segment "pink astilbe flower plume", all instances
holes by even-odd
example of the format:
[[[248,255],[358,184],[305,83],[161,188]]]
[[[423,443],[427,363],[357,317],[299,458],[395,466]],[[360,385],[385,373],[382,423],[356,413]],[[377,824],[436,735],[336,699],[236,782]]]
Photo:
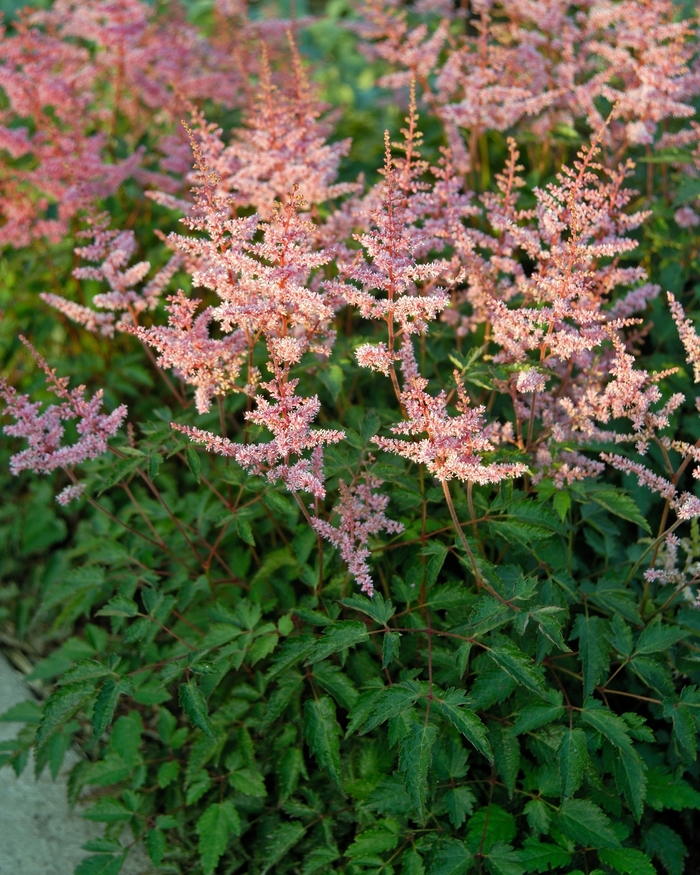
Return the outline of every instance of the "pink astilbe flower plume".
[[[0,233],[0,245],[22,246],[41,236],[54,243],[70,232],[70,223],[80,211],[115,193],[128,177],[151,178],[144,167],[145,151],[138,143],[143,133],[169,135],[184,94],[191,99],[238,93],[237,77],[224,55],[213,50],[178,13],[176,3],[169,4],[168,22],[154,20],[153,9],[138,0],[124,0],[118,3],[98,0],[57,0],[49,10],[25,10],[10,33],[4,34],[0,50],[0,84],[9,107],[0,111],[0,146],[14,163],[0,183],[0,214],[4,220]],[[118,116],[129,118],[128,146],[131,154],[121,160],[114,160],[113,142]],[[100,94],[106,86],[114,90],[114,106],[107,110]],[[19,117],[26,125],[16,130],[11,123]],[[160,172],[156,177],[165,185],[172,181]],[[153,108],[160,110],[155,120]]]
[[[217,174],[216,195],[229,201],[232,208],[252,206],[262,218],[271,218],[277,202],[296,186],[300,188],[305,203],[309,205],[319,204],[357,190],[357,184],[337,182],[340,160],[349,153],[350,139],[332,143],[326,142],[332,131],[334,118],[326,115],[327,107],[316,99],[290,32],[291,73],[280,84],[274,79],[265,48],[262,53],[258,90],[240,129],[233,131],[231,143],[224,145],[221,129],[207,124],[201,115],[195,115],[193,130],[207,166]]]
[[[42,293],[41,298],[67,317],[93,331],[97,331],[107,336],[113,336],[115,330],[128,331],[137,323],[140,314],[157,306],[162,292],[183,263],[183,256],[175,251],[169,260],[141,289],[137,288],[150,272],[150,263],[145,261],[130,265],[130,261],[137,250],[137,242],[133,231],[120,231],[109,228],[110,217],[106,213],[88,218],[88,229],[79,232],[79,236],[93,239],[90,244],[76,248],[75,253],[96,266],[77,267],[72,274],[78,279],[87,279],[107,283],[110,291],[94,295],[91,304],[104,312],[74,302],[52,293]],[[115,313],[122,313],[118,320]]]
[[[686,361],[693,366],[694,382],[700,382],[700,339],[697,334],[693,323],[690,319],[686,319],[686,315],[682,306],[669,291],[667,294],[672,316],[676,325],[679,335],[684,347],[687,356]]]
[[[321,407],[317,396],[305,398],[295,395],[299,380],[290,378],[290,370],[308,352],[327,356],[333,343],[332,318],[342,302],[336,293],[313,281],[313,271],[330,261],[330,252],[312,250],[311,223],[300,215],[304,202],[294,188],[281,204],[276,204],[270,220],[262,223],[256,215],[243,219],[229,218],[228,203],[217,191],[219,176],[208,167],[201,147],[192,136],[197,174],[194,207],[182,221],[191,229],[204,234],[195,238],[171,234],[170,242],[186,253],[195,285],[212,290],[221,302],[200,317],[202,330],[211,318],[218,322],[225,337],[207,346],[192,347],[192,329],[181,351],[172,345],[174,335],[161,329],[140,332],[144,340],[162,349],[169,345],[169,360],[191,382],[203,375],[189,365],[203,361],[202,353],[231,353],[236,364],[244,353],[249,357],[246,391],[255,396],[256,409],[245,414],[248,421],[269,429],[274,439],[260,444],[237,444],[224,437],[186,426],[172,425],[215,452],[235,458],[247,471],[266,475],[271,482],[281,480],[291,492],[306,491],[318,499],[326,496],[322,478],[322,447],[343,439],[343,431],[310,428]],[[250,364],[254,345],[262,339],[266,346],[271,380],[260,383]],[[208,388],[200,388],[200,405],[205,404],[221,371],[219,363],[207,358],[204,370]],[[172,303],[171,318],[190,319],[194,311],[183,296]]]
[[[446,211],[453,219],[455,210],[465,213],[468,209],[457,192],[449,190],[432,199],[430,187],[419,179],[429,165],[421,160],[419,148],[421,136],[416,127],[417,116],[413,99],[401,147],[404,157],[393,158],[389,133],[385,132],[385,154],[382,181],[375,192],[371,192],[364,209],[371,230],[354,236],[361,244],[369,261],[358,257],[341,267],[344,277],[352,282],[329,284],[349,303],[356,307],[363,318],[381,320],[387,322],[388,340],[377,345],[365,344],[359,347],[356,354],[360,365],[391,376],[398,395],[394,364],[399,358],[398,346],[405,337],[426,331],[429,323],[450,304],[449,295],[435,282],[449,271],[451,263],[443,259],[424,260],[429,250],[444,247],[444,241],[437,241],[437,221],[431,228],[432,234],[420,227],[426,219],[452,200],[454,211]]]
[[[490,440],[490,429],[485,425],[484,407],[473,408],[456,371],[458,416],[450,415],[445,391],[434,397],[426,392],[428,381],[418,375],[412,351],[407,340],[403,350],[405,387],[401,394],[401,401],[406,413],[406,421],[391,427],[392,433],[413,436],[428,435],[417,440],[376,437],[373,442],[381,448],[425,466],[430,473],[443,483],[454,478],[467,482],[483,484],[494,483],[520,476],[528,470],[527,465],[520,463],[484,463],[483,456],[495,449]]]
[[[478,142],[487,131],[505,131],[516,126],[549,140],[580,126],[597,129],[604,123],[599,108],[602,98],[619,106],[619,120],[608,128],[604,139],[622,150],[652,145],[661,122],[694,116],[693,101],[700,91],[700,77],[692,62],[695,52],[695,26],[691,20],[680,20],[678,6],[670,0],[588,0],[575,4],[560,0],[480,0],[457,10],[448,4],[415,2],[398,4],[393,0],[372,0],[363,5],[364,21],[357,26],[369,55],[382,57],[393,69],[380,81],[388,87],[401,88],[413,77],[419,82],[426,100],[443,123],[446,137],[456,156],[462,146],[462,129],[468,131],[468,149],[461,160],[464,172],[477,169],[485,159]],[[454,27],[454,18],[467,13],[470,27]]]
[[[383,481],[368,474],[361,480],[349,485],[342,481],[339,484],[340,499],[333,509],[333,516],[338,516],[338,527],[333,526],[330,522],[316,518],[312,519],[312,525],[316,532],[338,548],[349,572],[360,586],[363,593],[370,597],[374,594],[374,586],[368,561],[371,554],[368,544],[371,537],[382,532],[397,534],[403,531],[404,527],[402,523],[389,519],[385,513],[389,501],[389,497],[376,491],[381,485]]]
[[[168,296],[166,307],[169,315],[168,326],[136,327],[129,330],[146,343],[154,347],[160,353],[156,363],[163,368],[172,368],[176,376],[195,387],[195,401],[198,412],[203,413],[209,410],[213,398],[240,389],[235,385],[248,349],[245,333],[240,329],[220,339],[210,337],[210,324],[213,318],[213,308],[205,308],[199,315],[195,315],[200,303],[197,299],[187,298],[181,290],[176,295]]]
[[[49,473],[60,467],[71,471],[76,465],[103,454],[108,449],[108,439],[116,434],[127,413],[126,405],[121,405],[108,415],[101,412],[103,393],[100,389],[92,398],[86,399],[84,386],[69,390],[67,377],[57,377],[55,372],[25,339],[21,338],[46,375],[49,388],[60,402],[41,411],[41,403],[31,401],[28,395],[20,394],[4,380],[0,378],[0,395],[6,403],[6,413],[15,418],[15,423],[4,427],[5,433],[11,436],[25,438],[28,442],[28,448],[13,455],[10,461],[10,470],[15,476],[26,469],[37,473]],[[62,444],[65,431],[63,422],[76,420],[77,442],[67,445]],[[78,490],[69,488],[60,494],[58,500],[64,504],[79,494]]]
[[[246,414],[248,420],[269,430],[273,436],[272,441],[255,444],[240,444],[197,428],[173,423],[173,427],[215,452],[235,459],[245,470],[258,475],[265,474],[270,482],[281,480],[291,492],[305,491],[317,498],[325,498],[325,488],[321,478],[323,445],[340,441],[344,436],[343,431],[327,429],[312,429],[311,425],[320,410],[320,403],[317,397],[301,398],[293,393],[299,381],[287,379],[287,368],[276,368],[273,380],[261,383],[261,388],[269,391],[272,401],[257,396],[257,409]],[[311,453],[309,459],[301,456],[310,449]]]

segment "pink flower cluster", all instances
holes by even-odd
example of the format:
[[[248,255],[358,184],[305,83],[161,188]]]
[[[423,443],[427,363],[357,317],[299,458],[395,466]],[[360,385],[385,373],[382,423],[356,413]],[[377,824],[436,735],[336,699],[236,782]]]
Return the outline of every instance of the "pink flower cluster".
[[[320,535],[339,548],[349,572],[360,586],[362,592],[371,597],[374,592],[374,586],[369,567],[368,560],[371,554],[368,545],[370,538],[382,532],[397,534],[402,532],[404,528],[403,524],[386,517],[385,512],[390,498],[375,491],[383,484],[379,478],[366,475],[364,479],[349,485],[342,481],[339,484],[340,500],[334,508],[333,515],[338,517],[338,526],[334,527],[330,522],[316,518],[312,520],[313,527]]]
[[[43,411],[41,403],[31,401],[28,395],[20,394],[4,380],[0,378],[0,395],[6,403],[6,413],[15,418],[15,423],[4,427],[5,434],[28,440],[28,448],[11,456],[10,469],[15,476],[26,469],[37,473],[49,473],[58,468],[70,470],[88,459],[93,459],[106,452],[109,438],[115,435],[128,411],[122,404],[109,414],[101,413],[103,394],[102,389],[89,399],[85,399],[85,386],[80,386],[72,390],[68,389],[68,378],[59,378],[28,342],[22,339],[46,375],[49,388],[61,403],[47,406]],[[78,438],[73,444],[62,444],[65,431],[64,422],[74,420]],[[57,499],[63,505],[82,494],[82,486],[65,489]]]
[[[457,4],[396,3],[392,0],[366,0],[357,29],[364,39],[367,53],[387,61],[394,71],[384,77],[384,85],[398,89],[414,78],[443,124],[449,145],[459,141],[459,128],[469,130],[467,161],[473,170],[482,162],[477,143],[484,132],[527,127],[540,139],[563,136],[582,120],[595,130],[604,123],[596,104],[603,98],[618,107],[618,120],[607,130],[606,139],[616,147],[653,144],[665,120],[694,116],[693,101],[700,91],[700,74],[695,57],[693,22],[679,19],[672,0],[588,0],[574,5],[567,0],[480,0],[470,5],[468,27],[464,23],[465,10]]]
[[[218,12],[221,25],[215,38],[207,40],[186,20],[185,7],[170,1],[156,14],[152,4],[137,0],[55,0],[47,10],[26,10],[3,37],[0,49],[0,83],[7,105],[0,112],[0,150],[13,171],[0,181],[0,245],[26,246],[39,237],[54,243],[71,233],[71,224],[80,211],[115,193],[130,176],[143,185],[155,184],[172,192],[180,190],[189,165],[189,149],[178,123],[192,102],[212,100],[226,107],[238,106],[247,87],[242,71],[257,72],[260,40],[265,38],[270,51],[277,55],[290,22],[254,23],[223,8]],[[146,134],[156,143],[149,155],[139,144]],[[129,155],[119,159],[114,156],[126,146]],[[112,94],[111,107],[105,98]]]
[[[162,19],[141,1],[57,0],[48,11],[25,15],[0,54],[0,82],[9,103],[0,124],[0,145],[17,171],[0,182],[1,241],[24,245],[37,236],[59,239],[82,208],[114,192],[128,175],[155,187],[151,200],[182,212],[183,231],[165,238],[170,260],[152,278],[133,231],[110,229],[108,217],[93,214],[75,277],[107,284],[89,306],[46,293],[43,300],[94,332],[128,331],[157,352],[157,364],[194,389],[197,413],[233,391],[249,396],[239,438],[175,424],[187,436],[293,492],[306,514],[312,498],[315,530],[336,545],[365,592],[372,593],[368,540],[381,531],[398,532],[374,477],[341,488],[337,530],[324,515],[323,447],[345,439],[341,429],[318,427],[320,397],[301,394],[298,370],[326,368],[344,307],[381,328],[355,342],[356,363],[391,380],[401,417],[375,445],[421,466],[441,483],[490,484],[527,474],[536,482],[548,477],[559,487],[599,474],[605,462],[656,491],[681,520],[700,516],[700,500],[679,486],[685,466],[700,472],[700,449],[667,434],[684,396],[662,394],[661,377],[636,367],[634,353],[645,332],[638,317],[660,292],[641,266],[627,266],[636,231],[649,216],[626,183],[636,169],[628,153],[651,157],[654,148],[696,150],[678,162],[691,176],[700,173],[700,125],[688,121],[700,91],[700,70],[690,23],[679,18],[670,0],[501,0],[473,0],[468,15],[449,2],[370,0],[358,6],[363,51],[391,65],[384,84],[403,93],[409,85],[408,115],[398,143],[385,133],[382,178],[373,186],[338,179],[351,142],[332,139],[335,117],[317,98],[285,22],[245,22],[239,3],[218,2],[216,15],[239,37],[238,65],[232,61],[224,29],[205,42],[175,7]],[[18,421],[10,433],[30,439],[30,449],[15,457],[14,469],[51,470],[101,453],[125,413],[98,414],[100,394],[87,403],[52,375],[61,404],[44,412],[3,383],[2,394]],[[489,387],[508,403],[508,421],[486,423],[485,397],[471,388],[468,363],[453,376],[436,374],[433,393],[413,354],[439,319],[441,333],[476,340],[496,375]],[[559,173],[523,207],[524,170],[515,137],[489,191],[489,130],[543,139],[542,162],[554,160]],[[417,94],[442,125],[445,146],[433,165],[423,158]],[[669,295],[670,308],[696,379],[700,380],[700,340],[678,301]],[[670,459],[662,476],[643,461],[612,453],[595,456],[591,447],[598,441],[628,444],[643,458],[652,444]],[[194,106],[206,97],[240,108],[242,123],[227,135]],[[598,132],[568,165],[551,155],[584,124]],[[166,325],[158,322],[161,297],[179,270],[191,277],[192,295],[179,290],[165,297]],[[128,121],[131,156],[118,161],[108,149],[116,130]],[[678,225],[693,230],[698,205],[685,200],[675,214]],[[78,419],[79,442],[72,447],[60,447],[64,419]],[[135,143],[148,126],[161,157],[139,152]],[[114,94],[109,112],[98,99],[109,82]],[[172,127],[178,113],[190,115],[182,133]],[[598,112],[603,100],[616,105],[607,121]],[[505,447],[518,452],[519,462],[502,461]],[[261,35],[266,43],[253,56],[249,42]],[[62,493],[62,502],[77,494],[77,485]]]

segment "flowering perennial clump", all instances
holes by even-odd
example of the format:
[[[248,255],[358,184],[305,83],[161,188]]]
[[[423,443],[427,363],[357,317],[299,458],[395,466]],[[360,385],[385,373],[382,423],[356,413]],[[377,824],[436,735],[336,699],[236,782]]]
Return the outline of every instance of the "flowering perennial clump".
[[[26,702],[2,719],[29,723],[16,741],[0,744],[0,763],[58,770],[72,743],[86,748],[70,779],[71,798],[107,828],[75,873],[119,872],[134,836],[158,873],[336,875],[576,875],[686,875],[699,864],[691,817],[700,802],[696,762],[700,723],[700,397],[700,340],[696,316],[700,271],[700,61],[697,12],[668,0],[427,0],[310,4],[304,18],[273,0],[222,0],[201,4],[57,0],[7,19],[0,55],[0,332],[6,375],[0,380],[10,479],[0,472],[6,506],[0,507],[0,641],[33,660],[46,702]],[[44,373],[53,404],[34,400],[19,338],[27,335],[57,369],[23,341]]]

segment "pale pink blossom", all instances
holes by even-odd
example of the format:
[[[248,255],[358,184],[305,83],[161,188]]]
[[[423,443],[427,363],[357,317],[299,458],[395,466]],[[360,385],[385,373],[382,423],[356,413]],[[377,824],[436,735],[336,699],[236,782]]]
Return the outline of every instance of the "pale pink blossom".
[[[676,325],[678,332],[686,353],[686,361],[693,366],[694,378],[695,382],[700,382],[700,339],[692,321],[686,318],[682,305],[677,301],[673,295],[669,292],[667,294],[672,316]]]
[[[78,499],[84,494],[84,484],[74,484],[66,487],[56,496],[56,500],[60,505],[65,506]]]
[[[168,326],[132,327],[127,329],[159,352],[157,363],[161,368],[173,368],[175,375],[196,388],[195,399],[198,412],[203,413],[209,410],[213,398],[238,390],[236,384],[248,347],[246,336],[240,329],[220,339],[210,337],[210,325],[214,312],[210,307],[195,315],[200,303],[197,299],[188,299],[181,290],[175,295],[168,297],[166,307],[169,314]]]
[[[15,418],[15,423],[4,427],[5,434],[26,439],[29,445],[26,449],[14,454],[10,460],[10,470],[15,476],[25,469],[37,473],[49,473],[58,468],[71,468],[89,459],[93,459],[107,451],[109,438],[115,435],[126,415],[128,409],[122,404],[109,414],[101,413],[103,393],[100,389],[91,399],[85,399],[85,386],[69,390],[67,377],[59,378],[28,342],[22,339],[46,375],[48,386],[61,403],[47,406],[43,411],[41,403],[31,401],[28,395],[20,394],[4,380],[0,379],[0,395],[6,403],[6,413]],[[75,419],[78,438],[74,444],[62,444],[65,430],[63,422]]]
[[[376,491],[383,483],[380,479],[368,475],[363,479],[349,485],[341,480],[339,484],[340,500],[333,510],[333,516],[338,516],[338,526],[334,527],[330,522],[316,518],[312,519],[312,524],[317,533],[338,547],[350,573],[361,587],[361,591],[370,597],[374,594],[374,586],[368,562],[371,552],[368,546],[370,538],[382,531],[395,534],[402,532],[404,528],[403,524],[386,517],[385,512],[390,499]]]
[[[374,437],[374,443],[381,448],[422,465],[442,483],[457,478],[464,482],[486,484],[519,477],[528,470],[527,465],[520,463],[485,463],[482,456],[493,451],[494,447],[490,441],[490,431],[486,426],[483,407],[473,408],[456,371],[458,401],[455,405],[459,415],[451,416],[448,411],[446,394],[443,390],[436,398],[426,392],[428,381],[421,377],[411,376],[407,378],[400,399],[406,414],[406,420],[391,427],[392,433],[418,437],[418,440],[402,440],[394,438]],[[412,359],[406,352],[403,358]]]
[[[677,224],[682,228],[689,230],[697,227],[700,223],[700,217],[691,206],[685,206],[680,208],[675,212],[674,217]]]
[[[545,388],[547,380],[546,375],[539,372],[533,369],[526,369],[519,372],[516,379],[516,387],[519,392],[530,393],[542,392]]]

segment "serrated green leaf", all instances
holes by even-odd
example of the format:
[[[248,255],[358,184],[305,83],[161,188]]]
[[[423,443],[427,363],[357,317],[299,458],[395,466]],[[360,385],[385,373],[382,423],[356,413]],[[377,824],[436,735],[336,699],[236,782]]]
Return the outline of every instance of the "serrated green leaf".
[[[633,649],[633,644],[632,633],[630,628],[619,614],[615,614],[611,624],[608,639],[616,651],[623,657],[629,657]]]
[[[279,648],[276,655],[272,661],[273,664],[265,676],[265,683],[269,683],[293,665],[305,659],[315,646],[315,639],[310,635],[305,635],[285,641]]]
[[[491,596],[483,595],[477,601],[469,616],[468,623],[454,629],[467,636],[472,637],[485,634],[490,631],[497,629],[512,621],[514,612],[508,606],[501,603]]]
[[[184,452],[186,462],[197,483],[201,484],[201,460],[198,452],[191,447],[187,447]]]
[[[551,820],[552,810],[542,799],[531,799],[524,807],[523,812],[526,816],[530,828],[537,834],[543,833],[548,834]]]
[[[664,715],[671,718],[673,722],[673,737],[681,754],[691,761],[695,761],[697,757],[697,743],[698,725],[696,721],[694,711],[680,701],[675,703],[667,705],[664,710]]]
[[[352,681],[339,667],[330,662],[323,661],[314,665],[313,672],[314,679],[344,708],[350,711],[358,700],[358,693]]]
[[[145,839],[145,843],[148,855],[154,866],[158,867],[162,861],[165,852],[166,844],[166,837],[162,830],[153,828],[146,833]]]
[[[588,696],[607,673],[609,668],[609,653],[608,634],[609,624],[605,621],[598,617],[589,617],[580,613],[575,620],[571,639],[579,639],[579,658],[582,665],[584,682],[584,695]]]
[[[527,839],[520,853],[520,860],[525,871],[543,873],[553,869],[563,868],[569,865],[571,861],[571,855],[563,848],[551,842],[544,843],[538,840]]]
[[[233,518],[233,526],[236,533],[246,544],[255,547],[255,542],[254,535],[250,524],[247,519],[244,518],[239,515],[235,515]]]
[[[231,835],[236,836],[240,835],[241,829],[240,817],[233,803],[229,799],[210,805],[199,818],[196,824],[195,830],[199,838],[198,848],[202,867],[205,875],[212,875],[227,846]]]
[[[643,837],[643,847],[646,852],[660,861],[663,866],[670,875],[683,875],[685,867],[685,858],[688,854],[688,850],[679,835],[667,825],[659,823],[653,823],[649,828],[645,829]]]
[[[91,659],[83,660],[67,671],[63,673],[56,683],[60,685],[90,680],[98,680],[105,677],[114,676],[114,672],[96,660]]]
[[[20,702],[11,707],[0,716],[0,721],[5,722],[19,722],[32,724],[36,724],[40,723],[42,716],[42,708],[33,700],[28,699]]]
[[[130,774],[131,768],[118,753],[109,753],[101,759],[91,764],[84,778],[85,785],[106,786],[110,786],[125,780]]]
[[[345,735],[347,739],[357,730],[363,726],[373,712],[384,690],[381,688],[376,688],[361,692],[356,703],[349,715],[349,719]]]
[[[588,699],[584,702],[584,706],[580,713],[583,722],[594,728],[614,745],[622,750],[632,751],[632,744],[629,734],[627,725],[623,719],[610,711],[595,700]]]
[[[197,802],[207,791],[211,787],[212,783],[209,773],[205,770],[199,770],[192,778],[189,782],[186,793],[186,801],[187,805],[191,805]]]
[[[121,595],[117,595],[108,601],[107,605],[96,613],[97,616],[109,616],[134,617],[140,613],[138,606],[133,600]]]
[[[192,724],[200,729],[213,740],[215,737],[208,715],[208,710],[205,698],[202,692],[192,679],[186,683],[181,684],[179,688],[179,698],[180,702]]]
[[[110,748],[119,755],[129,767],[134,766],[138,758],[143,728],[141,717],[139,711],[132,711],[127,715],[121,716],[114,722],[110,739]]]
[[[401,875],[426,875],[425,867],[423,863],[423,859],[419,852],[414,848],[409,848],[402,856],[402,864]]]
[[[360,697],[355,708],[351,714],[351,719],[355,719],[357,709],[362,705],[362,712],[365,713],[365,704],[369,703],[361,733],[365,734],[386,721],[403,713],[411,708],[421,695],[420,685],[413,681],[407,681],[367,694],[367,698]],[[357,726],[363,725],[357,722]]]
[[[396,632],[390,632],[384,634],[382,654],[382,669],[387,668],[398,656],[400,645],[401,634]]]
[[[524,869],[520,861],[520,855],[511,846],[501,842],[496,842],[491,848],[485,859],[487,867],[494,875],[523,875]]]
[[[180,770],[180,764],[176,759],[160,764],[157,774],[157,783],[159,787],[166,788],[176,780]]]
[[[272,633],[268,630],[265,634],[261,634],[254,642],[249,651],[247,660],[250,665],[254,665],[274,651],[279,640],[278,636],[276,632]]]
[[[561,521],[564,521],[571,506],[571,497],[568,491],[560,490],[555,492],[553,498],[553,506]]]
[[[684,780],[670,773],[662,771],[658,768],[649,768],[647,775],[647,804],[658,812],[664,809],[680,811],[687,810],[700,810],[700,793]]]
[[[646,791],[645,765],[633,747],[625,721],[594,700],[586,700],[581,715],[583,722],[597,730],[620,751],[616,766],[616,776],[617,782],[637,820],[641,818]]]
[[[336,848],[322,847],[310,851],[305,857],[303,866],[301,870],[301,875],[325,875],[325,872],[330,872],[330,864],[339,858],[340,854]]]
[[[544,690],[542,677],[543,671],[541,667],[536,665],[518,646],[508,639],[501,636],[493,636],[499,642],[487,651],[487,655],[504,671],[518,683],[539,694],[544,694]]]
[[[560,704],[551,704],[543,703],[525,707],[518,715],[512,728],[516,735],[532,731],[550,723],[558,721],[564,713],[564,707]]]
[[[501,777],[510,798],[513,796],[516,780],[520,767],[520,746],[517,736],[509,729],[505,729],[501,727],[494,748],[494,755],[497,772]]]
[[[117,856],[110,854],[99,854],[90,856],[84,859],[78,864],[74,870],[74,875],[118,875],[122,868],[128,852],[125,851]]]
[[[344,606],[352,608],[361,612],[369,616],[381,625],[385,625],[394,614],[396,609],[390,600],[385,601],[382,595],[377,591],[371,599],[358,594],[354,594],[350,597],[342,599],[341,602]]]
[[[51,694],[44,705],[42,718],[37,731],[36,740],[37,749],[40,750],[60,727],[82,707],[87,703],[94,693],[95,687],[93,683],[86,681],[59,687]]]
[[[279,778],[280,792],[280,801],[284,802],[296,789],[301,776],[308,777],[302,750],[298,747],[292,747],[287,750],[278,767],[277,772]]]
[[[537,624],[539,631],[547,638],[558,648],[564,652],[570,651],[562,636],[562,618],[560,615],[565,613],[564,609],[554,606],[544,606],[535,608],[528,612],[528,619]]]
[[[647,520],[641,512],[632,497],[627,493],[611,488],[603,488],[590,491],[588,497],[593,501],[614,515],[638,525],[651,535],[651,529]]]
[[[158,453],[154,453],[149,456],[148,462],[149,466],[149,477],[152,481],[157,477],[160,467],[163,462],[163,456]]]
[[[558,823],[564,834],[582,846],[600,849],[618,848],[620,843],[612,828],[609,820],[600,808],[588,799],[566,799],[559,812]]]
[[[569,729],[564,732],[559,750],[559,762],[563,797],[571,797],[580,786],[582,781],[586,762],[588,757],[586,734],[582,729]]]
[[[271,695],[268,701],[266,710],[260,725],[260,730],[264,731],[270,727],[281,715],[295,696],[303,688],[303,679],[301,675],[294,673],[290,673],[282,678],[279,683],[277,688]]]
[[[128,679],[118,679],[108,678],[102,685],[95,701],[91,720],[93,732],[93,736],[97,739],[101,737],[112,720],[116,706],[120,696],[132,692],[132,686]]]
[[[256,770],[248,768],[243,768],[232,772],[229,778],[230,785],[239,792],[250,796],[263,798],[267,796],[267,792],[262,774]]]
[[[298,823],[281,823],[265,841],[265,863],[261,871],[261,875],[266,875],[304,836],[307,828]]]
[[[342,791],[340,748],[340,738],[341,730],[336,719],[335,705],[332,699],[326,695],[316,700],[307,700],[304,705],[304,734],[307,742],[321,769],[326,771],[338,788]]]
[[[136,471],[142,458],[133,458],[131,459],[123,459],[112,463],[109,470],[109,474],[103,478],[97,493],[98,497],[113,486],[132,475]]]
[[[82,812],[82,817],[89,820],[108,823],[130,820],[133,814],[124,804],[113,798],[106,798],[101,800],[86,810]]]
[[[648,856],[639,850],[628,848],[619,848],[615,849],[604,849],[599,851],[599,857],[602,862],[610,866],[621,875],[656,875],[656,870]]]
[[[487,525],[494,538],[498,540],[504,540],[512,544],[520,544],[528,547],[533,543],[548,539],[552,536],[551,530],[541,525],[512,518],[506,520],[490,520]]]
[[[480,752],[491,762],[493,762],[493,753],[488,740],[486,727],[477,715],[465,706],[465,695],[463,691],[450,689],[445,694],[443,699],[435,698],[432,706],[453,726]]]
[[[368,631],[364,623],[357,621],[341,621],[326,628],[321,639],[313,648],[307,660],[307,664],[313,664],[320,661],[337,652],[360,643],[368,639]]]
[[[497,804],[491,804],[481,808],[472,815],[467,824],[467,844],[472,853],[487,853],[495,843],[500,841],[505,844],[510,844],[516,835],[516,827],[515,818]]]
[[[634,651],[635,655],[645,655],[658,652],[665,652],[680,641],[688,637],[688,631],[674,627],[665,626],[659,621],[651,624],[644,629],[639,637]]]
[[[352,858],[376,856],[387,851],[395,849],[399,841],[399,837],[397,833],[384,828],[371,828],[359,834],[345,852],[345,856]]]
[[[420,551],[421,555],[427,557],[425,564],[425,580],[427,585],[432,587],[436,582],[448,554],[447,546],[438,540],[434,539],[426,544]]]
[[[430,867],[427,875],[465,875],[471,867],[473,861],[473,857],[463,842],[453,839],[445,839],[432,856]]]
[[[675,687],[669,668],[656,658],[640,656],[629,659],[628,666],[642,682],[656,693],[664,697],[673,694]]]
[[[458,786],[447,791],[444,796],[444,802],[447,814],[453,826],[457,829],[462,826],[468,816],[473,810],[476,799],[472,791],[467,786]]]
[[[104,837],[101,837],[96,839],[90,840],[82,845],[80,849],[94,852],[107,853],[122,852],[124,849],[119,841],[112,839],[108,839]]]
[[[428,774],[432,758],[432,749],[437,737],[437,729],[435,725],[430,723],[412,723],[408,732],[400,742],[399,755],[399,769],[402,773],[414,816],[419,822],[423,823],[425,819],[425,810],[427,795]]]

